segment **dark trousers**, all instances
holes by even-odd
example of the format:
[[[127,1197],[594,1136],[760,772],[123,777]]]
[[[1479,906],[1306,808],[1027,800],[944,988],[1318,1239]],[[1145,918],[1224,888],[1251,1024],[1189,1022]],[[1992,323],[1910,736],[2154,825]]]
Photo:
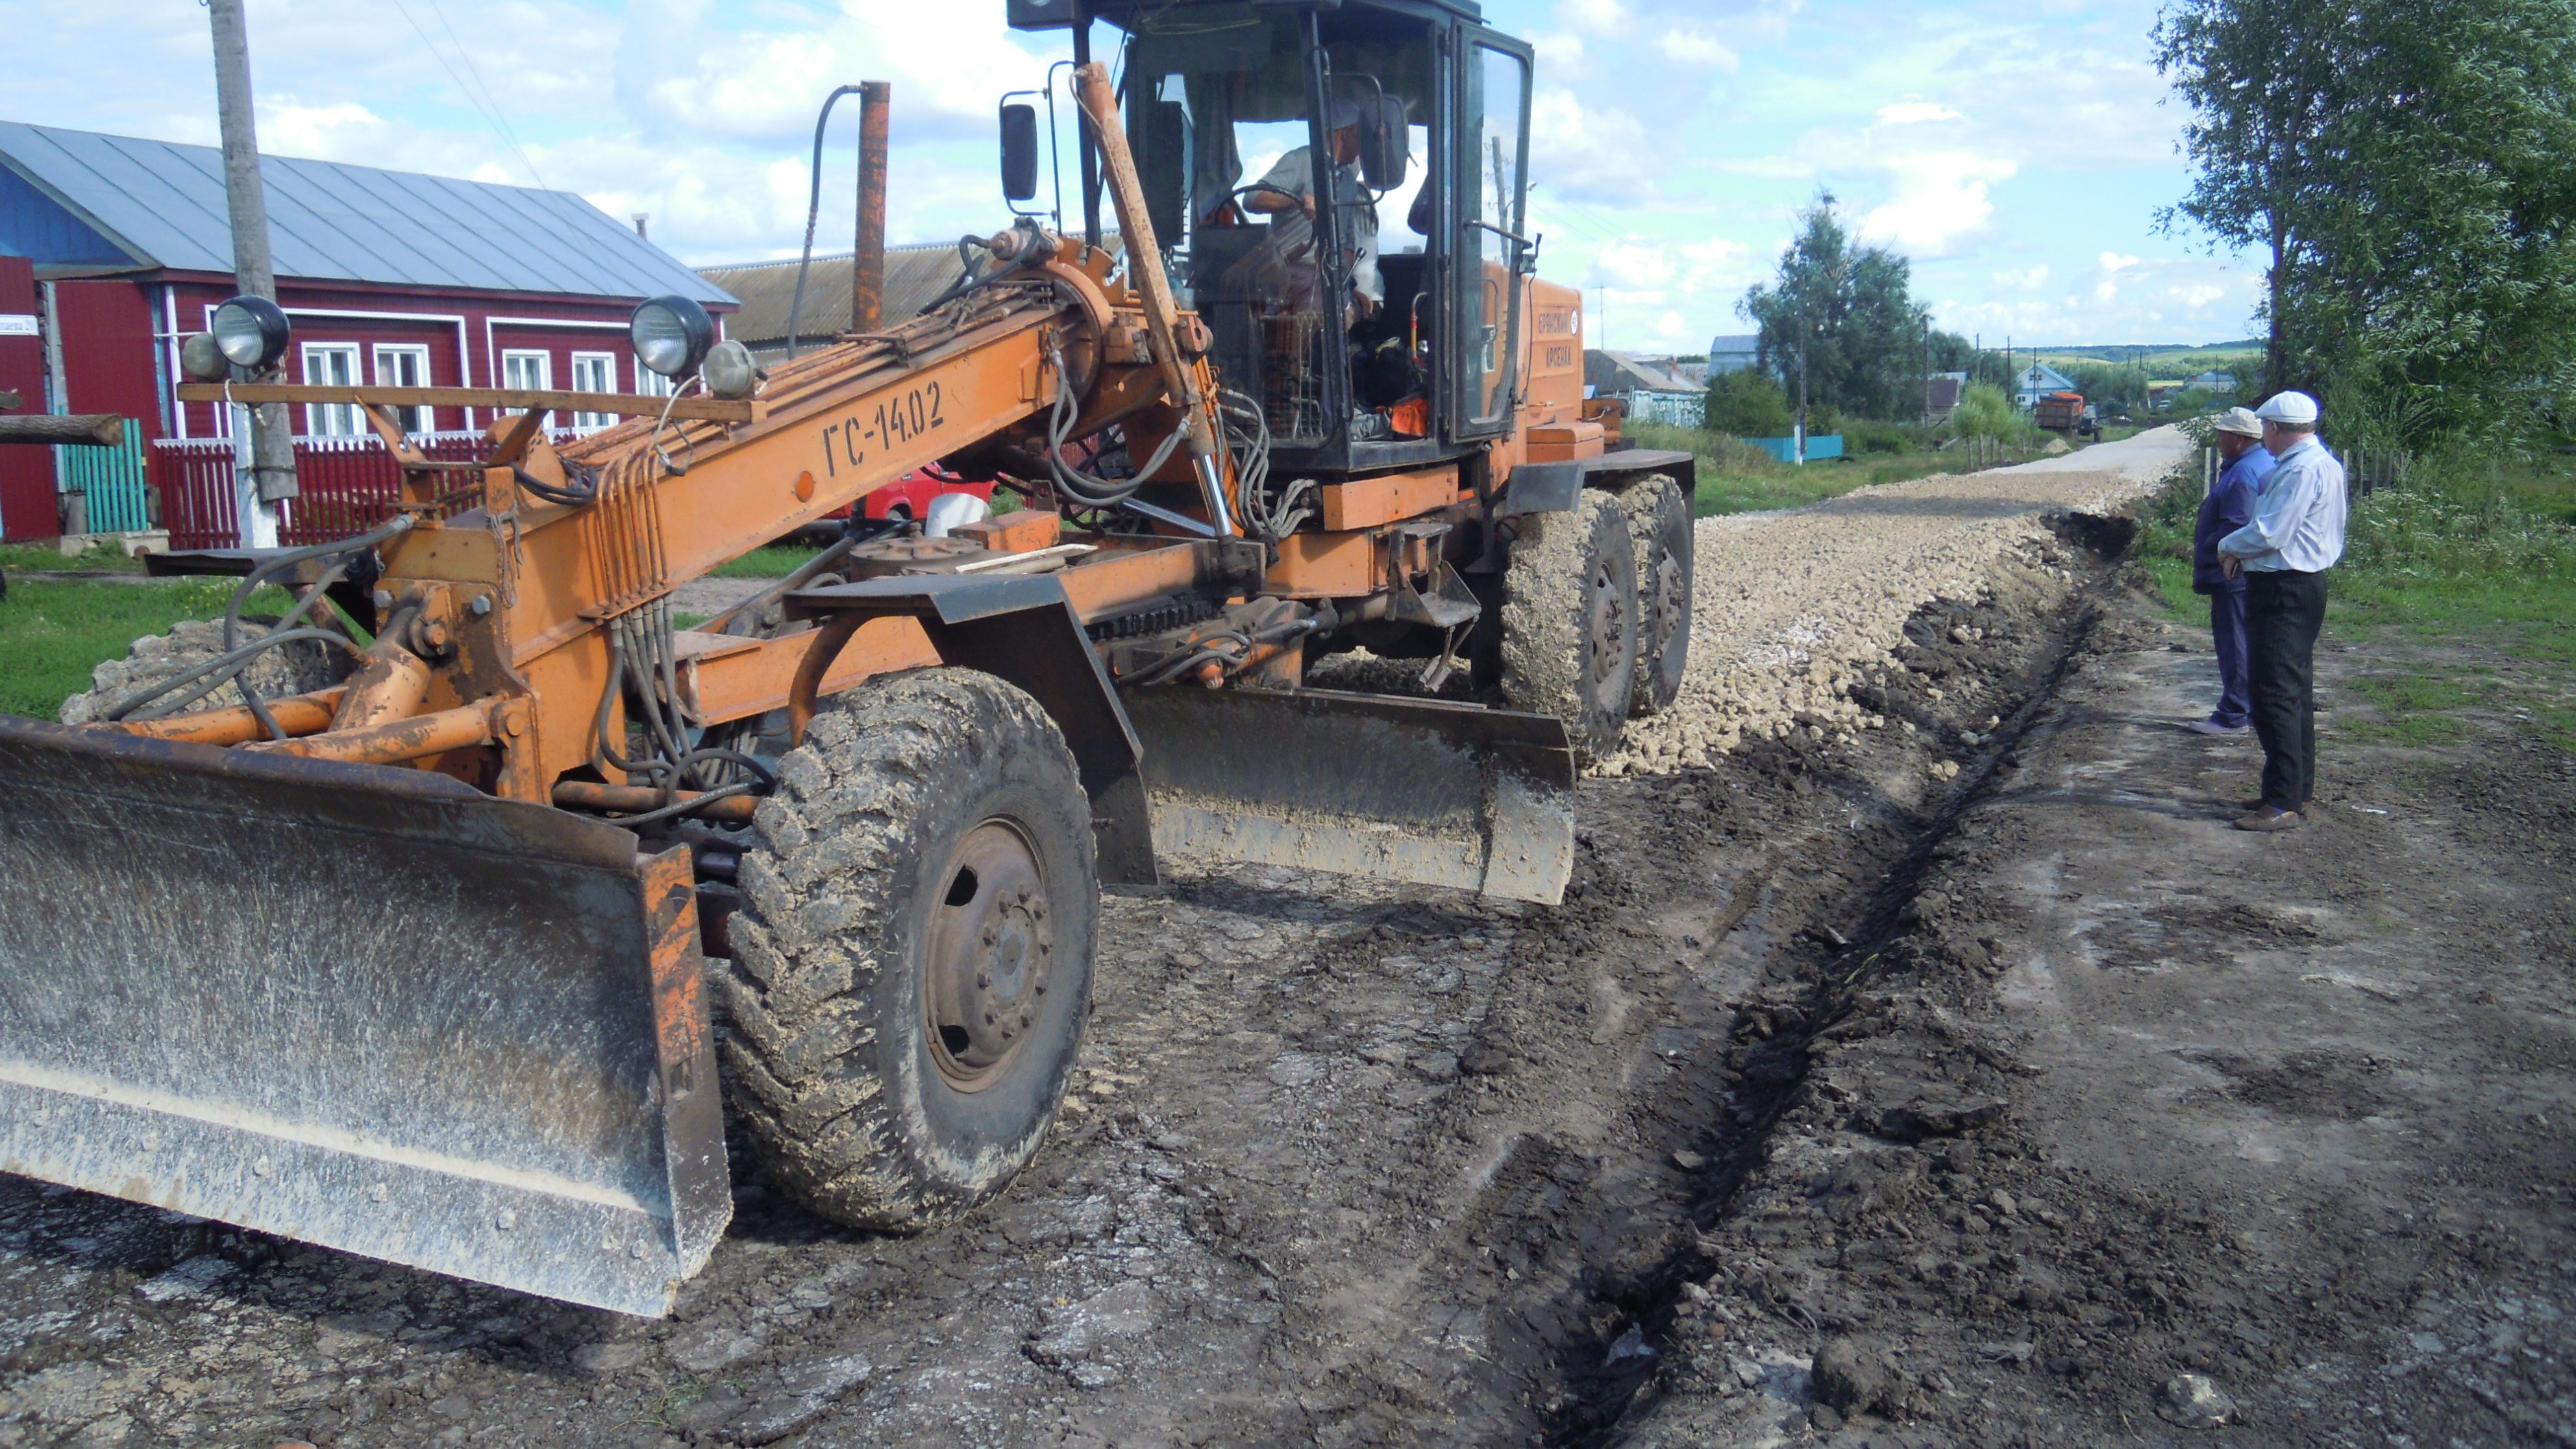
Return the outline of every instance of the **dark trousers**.
[[[2325,612],[2327,591],[2324,573],[2274,571],[2246,573],[2245,622],[2252,724],[2265,752],[2261,794],[2266,805],[2286,810],[2299,810],[2314,794],[2315,769],[2313,652]]]
[[[2248,724],[2250,711],[2245,598],[2244,592],[2221,589],[2210,594],[2211,624],[2221,683],[2221,695],[2211,717],[2213,723],[2234,728]]]

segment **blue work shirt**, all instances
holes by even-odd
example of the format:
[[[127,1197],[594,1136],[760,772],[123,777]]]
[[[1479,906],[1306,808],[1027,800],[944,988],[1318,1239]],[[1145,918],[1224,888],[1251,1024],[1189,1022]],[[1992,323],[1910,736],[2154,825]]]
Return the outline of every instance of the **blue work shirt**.
[[[2338,561],[2344,549],[2347,505],[2344,467],[2312,433],[2284,451],[2263,488],[2251,520],[2219,541],[2221,549],[2244,560],[2243,568],[2251,572],[2291,571],[2322,572]]]
[[[2258,443],[2230,463],[2201,505],[2195,531],[2193,588],[2197,593],[2242,592],[2245,586],[2242,577],[2228,578],[2221,567],[2216,552],[2219,540],[2249,522],[2266,481],[2277,465],[2272,455]]]

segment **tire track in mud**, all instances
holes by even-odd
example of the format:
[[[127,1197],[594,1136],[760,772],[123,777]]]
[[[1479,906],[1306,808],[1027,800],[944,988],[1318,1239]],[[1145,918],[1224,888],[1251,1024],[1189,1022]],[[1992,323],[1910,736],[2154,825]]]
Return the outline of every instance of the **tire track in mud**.
[[[1219,873],[1104,901],[1100,993],[1078,1089],[1055,1137],[1017,1186],[961,1222],[911,1239],[847,1232],[790,1209],[738,1155],[736,1226],[670,1321],[650,1323],[579,1310],[13,1180],[0,1184],[0,1423],[33,1444],[304,1439],[326,1447],[531,1442],[647,1449],[739,1442],[1089,1444],[1583,1442],[1627,1404],[1671,1305],[1769,1113],[1796,1088],[1783,1053],[1729,1053],[1805,1029],[1790,1013],[1837,932],[1895,909],[1894,878],[2001,751],[1988,720],[2039,687],[2014,684],[2070,636],[2072,583],[2103,572],[2081,548],[2044,541],[1960,597],[1915,611],[1902,666],[1849,665],[1847,697],[1888,726],[1855,732],[1848,713],[1804,714],[1710,770],[1586,782],[1575,887],[1556,911],[1258,868]]]
[[[2069,601],[2066,618],[2036,640],[2036,649],[2012,678],[1995,681],[2012,706],[1998,725],[1972,733],[1978,741],[1970,762],[1936,804],[1878,852],[1887,863],[1875,883],[1833,899],[1816,900],[1809,925],[1783,948],[1766,980],[1737,1014],[1736,1027],[1711,1070],[1725,1089],[1694,1094],[1723,1098],[1719,1124],[1681,1210],[1694,1230],[1659,1261],[1628,1270],[1612,1287],[1617,1333],[1569,1346],[1555,1361],[1566,1392],[1541,1434],[1553,1446],[1609,1443],[1678,1331],[1674,1309],[1733,1252],[1714,1237],[1738,1211],[1738,1195],[1763,1169],[1783,1115],[1810,1090],[1809,1050],[1818,1037],[1844,1019],[1875,976],[1883,953],[1909,926],[1910,910],[1937,850],[1985,792],[2051,703],[2070,665],[2083,651],[2100,619],[2099,594],[2117,582],[2098,570]],[[2114,560],[2130,537],[2125,521],[2071,514],[2058,522],[2061,533]],[[1956,614],[1936,604],[1931,616]]]

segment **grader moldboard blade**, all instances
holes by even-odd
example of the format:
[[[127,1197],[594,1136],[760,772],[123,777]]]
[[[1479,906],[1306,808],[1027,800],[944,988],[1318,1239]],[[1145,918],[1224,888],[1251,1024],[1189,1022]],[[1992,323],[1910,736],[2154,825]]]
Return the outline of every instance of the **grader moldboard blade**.
[[[426,771],[276,757],[0,718],[0,1169],[464,1278],[643,1316],[666,1312],[679,1283],[704,1264],[732,1211],[686,851],[639,857],[629,831],[499,799]]]
[[[1575,766],[1563,723],[1552,717],[1439,702],[1328,691],[1207,690],[1179,686],[1132,691],[1122,699],[1144,748],[1141,764],[1158,854],[1270,864],[1462,889],[1544,904],[1558,904],[1572,868]]]

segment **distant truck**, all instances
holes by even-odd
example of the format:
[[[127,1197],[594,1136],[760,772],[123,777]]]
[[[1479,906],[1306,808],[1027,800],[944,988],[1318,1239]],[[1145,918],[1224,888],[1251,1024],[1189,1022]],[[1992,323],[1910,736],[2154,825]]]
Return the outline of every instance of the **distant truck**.
[[[2043,429],[2086,437],[2098,437],[2100,432],[2099,414],[2080,393],[2068,391],[2042,393],[2036,400],[2033,414],[2036,425]]]

